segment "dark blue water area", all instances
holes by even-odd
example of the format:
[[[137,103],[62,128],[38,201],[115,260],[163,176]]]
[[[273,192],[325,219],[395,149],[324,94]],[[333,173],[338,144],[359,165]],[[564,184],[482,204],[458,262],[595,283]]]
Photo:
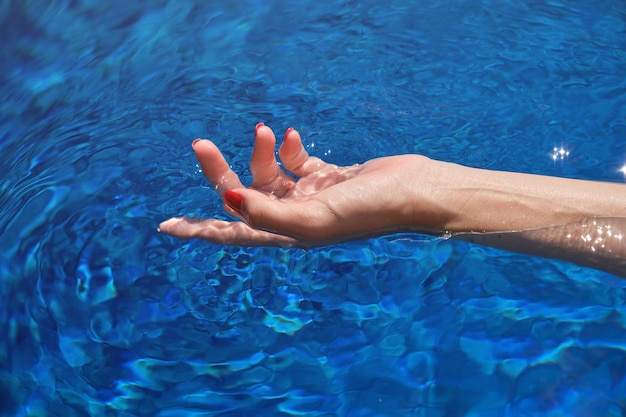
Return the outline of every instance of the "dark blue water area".
[[[626,287],[617,277],[567,263],[510,253],[457,241],[419,235],[396,235],[311,250],[226,247],[158,235],[157,223],[175,214],[227,218],[192,155],[190,144],[195,137],[213,138],[246,182],[254,125],[261,120],[281,132],[291,125],[299,130],[310,153],[344,166],[379,156],[408,152],[485,168],[623,182],[626,152],[626,4],[621,0],[530,1],[462,0],[410,2],[397,0],[343,1],[16,1],[0,1],[0,416],[623,416],[626,412]]]

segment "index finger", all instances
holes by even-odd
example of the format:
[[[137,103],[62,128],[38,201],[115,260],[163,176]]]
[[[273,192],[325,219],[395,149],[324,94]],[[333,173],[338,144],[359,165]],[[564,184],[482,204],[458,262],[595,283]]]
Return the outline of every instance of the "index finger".
[[[216,145],[209,140],[203,139],[197,139],[191,144],[204,174],[219,195],[223,196],[225,192],[229,190],[243,187],[236,173],[230,169],[229,165]]]
[[[307,247],[304,243],[290,237],[259,230],[253,229],[244,223],[240,222],[227,222],[215,219],[181,217],[177,218],[172,218],[163,222],[159,226],[158,231],[175,237],[190,239],[197,238],[221,245],[250,246],[275,246],[287,248],[290,247]]]

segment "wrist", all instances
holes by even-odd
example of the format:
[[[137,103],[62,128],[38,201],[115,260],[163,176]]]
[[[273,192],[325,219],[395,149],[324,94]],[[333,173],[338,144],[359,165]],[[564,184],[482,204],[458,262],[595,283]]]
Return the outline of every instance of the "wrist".
[[[412,230],[433,233],[440,233],[451,230],[451,226],[459,227],[467,222],[469,228],[469,219],[463,219],[463,211],[460,207],[459,187],[464,179],[466,167],[459,165],[431,159],[418,155],[411,155],[412,159],[408,168],[404,171],[401,184],[404,191],[402,195],[406,196],[400,208],[399,218],[403,225],[407,225]]]

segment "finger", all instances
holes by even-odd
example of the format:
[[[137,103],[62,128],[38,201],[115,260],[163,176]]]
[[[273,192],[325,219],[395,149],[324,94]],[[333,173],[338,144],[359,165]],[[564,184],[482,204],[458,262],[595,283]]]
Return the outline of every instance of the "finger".
[[[253,177],[252,187],[261,189],[270,184],[281,174],[281,170],[277,163],[275,156],[275,152],[276,140],[273,131],[262,123],[256,125],[255,134],[255,139],[254,146],[249,166]]]
[[[298,132],[294,128],[289,128],[285,134],[283,142],[279,150],[279,155],[284,167],[294,174],[302,177],[321,170],[329,165],[318,158],[314,157],[310,157],[302,144],[301,138]]]
[[[222,245],[245,246],[266,246],[289,247],[298,247],[302,246],[296,239],[260,230],[253,229],[241,222],[229,222],[212,219],[208,219],[184,217],[172,218],[163,222],[159,226],[158,231],[179,238],[186,238],[190,239],[195,238]]]
[[[193,142],[192,146],[205,176],[210,182],[218,194],[221,196],[228,190],[243,187],[236,173],[231,170],[229,165],[215,144],[208,140],[197,139]]]
[[[294,187],[295,183],[294,178],[284,172],[277,163],[275,155],[275,150],[276,140],[273,131],[262,123],[256,125],[255,138],[255,143],[250,164],[250,169],[253,176],[252,188],[273,194],[278,197],[282,197],[288,191]]]

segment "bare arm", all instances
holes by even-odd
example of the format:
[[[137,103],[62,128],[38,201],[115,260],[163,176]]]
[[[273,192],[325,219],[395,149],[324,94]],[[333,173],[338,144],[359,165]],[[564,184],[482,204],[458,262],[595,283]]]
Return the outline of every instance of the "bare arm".
[[[626,184],[578,180],[527,174],[482,170],[436,161],[435,175],[439,178],[455,178],[452,182],[446,180],[440,198],[451,202],[452,212],[443,228],[452,233],[453,238],[522,253],[560,259],[606,271],[619,276],[626,276]]]
[[[433,160],[417,155],[401,155],[370,160],[361,165],[339,167],[309,156],[295,130],[289,129],[279,150],[282,166],[278,165],[275,156],[276,139],[269,128],[259,123],[255,133],[255,144],[250,166],[254,181],[250,187],[244,187],[214,144],[206,140],[194,141],[194,149],[205,175],[224,200],[224,209],[242,222],[228,222],[212,219],[172,218],[160,224],[159,231],[182,238],[198,238],[225,245],[258,246],[309,247],[403,231],[411,231],[451,235],[456,238],[513,251],[561,259],[600,269],[626,278],[626,219],[626,184],[586,181],[527,174],[484,170]]]
[[[430,191],[441,201],[445,201],[450,212],[443,229],[454,232],[482,232],[527,230],[571,223],[594,217],[626,217],[626,185],[617,183],[580,180],[512,172],[507,172],[479,169],[438,161],[432,161],[433,166],[429,174],[434,188]]]
[[[453,236],[456,239],[526,254],[564,260],[584,266],[606,271],[617,276],[626,277],[626,217],[603,217],[601,218],[589,218],[567,224],[520,231],[481,233],[459,233]]]

